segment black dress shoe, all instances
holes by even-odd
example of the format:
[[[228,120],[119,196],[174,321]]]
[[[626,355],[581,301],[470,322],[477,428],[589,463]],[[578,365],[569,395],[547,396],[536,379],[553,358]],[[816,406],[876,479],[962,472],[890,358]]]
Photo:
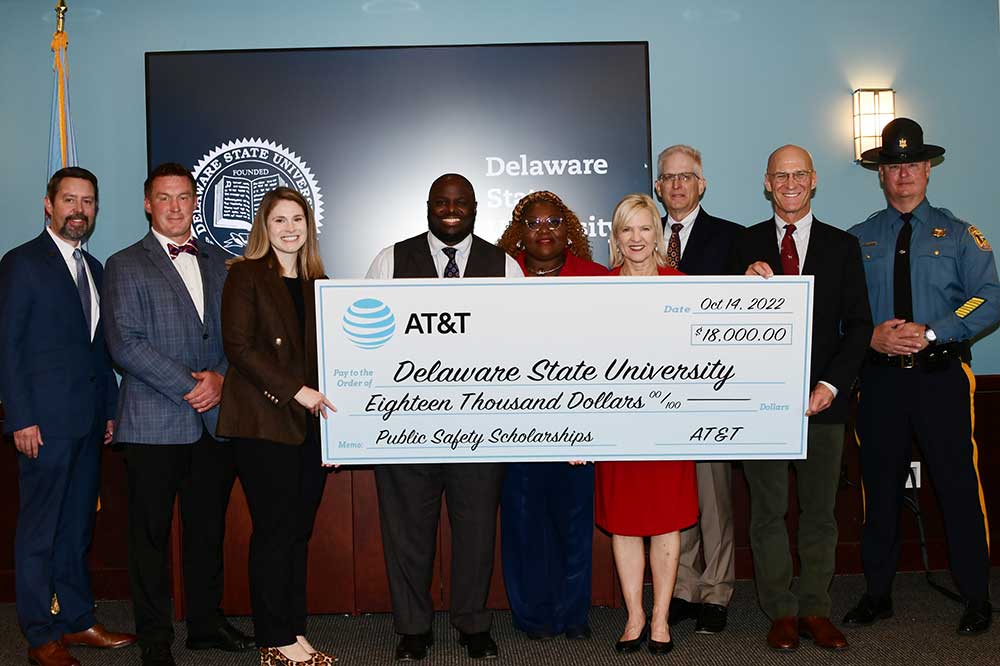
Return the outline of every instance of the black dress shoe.
[[[844,616],[842,623],[847,625],[866,626],[873,624],[877,620],[893,617],[893,609],[891,599],[887,597],[881,598],[874,597],[866,593],[862,597],[856,606]]]
[[[565,636],[567,640],[588,640],[592,638],[592,632],[588,624],[578,625],[580,626],[567,627],[565,631]]]
[[[241,652],[256,648],[254,638],[243,633],[224,620],[210,633],[189,635],[186,641],[186,647],[190,650],[201,650],[216,649],[229,652]]]
[[[961,618],[957,631],[958,635],[969,636],[976,635],[984,632],[990,627],[992,619],[992,607],[989,601],[977,603],[971,602],[966,605],[966,609]]]
[[[429,647],[434,644],[433,630],[429,630],[420,634],[406,634],[402,635],[395,652],[395,661],[414,661],[424,659],[427,655]]]
[[[678,597],[671,598],[669,609],[669,617],[668,622],[672,626],[689,619],[697,619],[699,616],[699,611],[701,604],[688,601]]]
[[[637,638],[629,640],[620,640],[616,642],[615,649],[619,654],[629,654],[638,651],[646,640],[650,630],[648,622],[643,628]]]
[[[469,659],[490,659],[498,657],[498,647],[488,631],[468,634],[463,632],[460,633],[459,644],[466,647]]]
[[[150,645],[145,645],[141,646],[141,662],[142,666],[176,666],[176,662],[173,658],[169,645],[165,644],[154,644]]]
[[[653,640],[651,637],[648,642],[648,649],[651,654],[656,655],[665,655],[672,651],[674,645],[672,640],[664,642]]]
[[[548,641],[553,640],[556,636],[552,633],[544,631],[526,631],[525,634],[528,639],[534,641]]]
[[[725,606],[709,603],[702,603],[699,610],[695,628],[695,632],[701,634],[716,634],[721,632],[726,628],[728,610]]]

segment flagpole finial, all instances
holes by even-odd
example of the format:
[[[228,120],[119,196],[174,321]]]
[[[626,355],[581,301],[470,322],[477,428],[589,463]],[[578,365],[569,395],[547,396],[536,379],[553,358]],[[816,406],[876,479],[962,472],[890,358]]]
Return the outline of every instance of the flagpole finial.
[[[56,32],[60,33],[64,32],[65,15],[68,10],[65,0],[58,0],[54,10],[57,16],[57,23]]]

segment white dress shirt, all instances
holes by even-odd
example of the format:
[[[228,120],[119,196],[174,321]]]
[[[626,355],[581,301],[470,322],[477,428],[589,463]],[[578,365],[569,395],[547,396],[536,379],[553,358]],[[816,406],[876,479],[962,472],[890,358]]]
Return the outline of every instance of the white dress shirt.
[[[794,223],[795,231],[792,236],[799,259],[798,272],[802,275],[802,268],[805,263],[812,223],[814,218],[811,209],[802,219]],[[785,234],[785,227],[789,224],[775,212],[775,221],[778,247],[780,256],[781,244]],[[818,380],[832,391],[834,398],[838,393],[838,388],[826,381]]]
[[[453,247],[457,250],[455,257],[460,276],[464,276],[473,239],[472,233],[455,246],[447,246],[429,231],[427,237],[430,251],[438,277],[442,278],[449,260],[447,255],[441,250],[446,247]],[[366,275],[366,279],[392,279],[394,271],[394,245],[390,245],[379,252],[373,261]],[[505,255],[505,277],[524,277],[518,262],[509,255]]]
[[[47,224],[46,229],[63,257],[75,285],[77,280],[77,274],[76,261],[73,257],[73,251],[78,248],[82,250],[80,242],[74,244],[55,233]],[[90,318],[91,324],[90,339],[93,341],[100,317],[100,304],[99,295],[89,265],[84,257],[83,262],[89,284],[91,297],[90,301],[91,307]]]
[[[155,229],[151,231],[161,246],[180,276],[193,302],[201,321],[204,322],[204,295],[202,279],[197,257],[185,252],[179,253],[176,258],[171,259],[167,244],[183,245],[188,239],[179,243],[175,243],[157,232]]]
[[[802,275],[802,268],[805,263],[812,223],[814,218],[811,209],[803,218],[794,223],[790,223],[783,220],[776,212],[774,217],[775,221],[778,247],[780,252],[781,244],[785,234],[785,227],[790,224],[794,224],[795,231],[792,237],[795,245],[799,260],[798,269],[799,274]]]
[[[672,231],[671,226],[678,223],[682,225],[682,229],[679,232],[680,250],[682,258],[690,234],[697,217],[701,209],[699,204],[686,216],[681,220],[675,220],[668,212],[666,228],[664,230],[665,236],[665,240],[668,244]]]

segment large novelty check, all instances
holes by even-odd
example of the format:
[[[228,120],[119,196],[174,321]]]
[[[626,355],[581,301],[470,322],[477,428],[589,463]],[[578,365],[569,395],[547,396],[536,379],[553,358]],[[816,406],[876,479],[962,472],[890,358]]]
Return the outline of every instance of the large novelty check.
[[[775,277],[770,279],[738,277],[634,277],[361,281],[325,280],[316,284],[320,387],[339,410],[321,424],[324,462],[347,464],[570,460],[721,459],[786,459],[805,458],[813,277]]]

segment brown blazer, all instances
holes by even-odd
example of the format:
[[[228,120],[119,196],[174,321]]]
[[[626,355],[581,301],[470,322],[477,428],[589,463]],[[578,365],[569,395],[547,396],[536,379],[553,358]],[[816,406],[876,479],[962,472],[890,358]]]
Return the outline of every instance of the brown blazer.
[[[221,316],[223,346],[230,363],[223,386],[217,432],[218,436],[263,439],[293,445],[303,444],[306,436],[308,411],[294,400],[294,396],[302,386],[317,387],[316,330],[313,279],[302,283],[305,306],[305,346],[294,304],[279,273],[273,255],[259,259],[239,261],[231,265],[222,293]]]

